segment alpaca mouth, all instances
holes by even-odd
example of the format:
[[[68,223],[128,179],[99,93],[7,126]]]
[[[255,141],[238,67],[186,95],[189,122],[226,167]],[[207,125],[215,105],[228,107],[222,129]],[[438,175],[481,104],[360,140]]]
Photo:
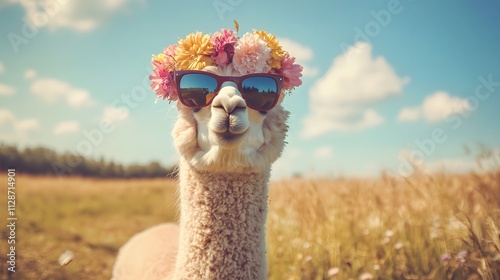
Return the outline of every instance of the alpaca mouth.
[[[231,133],[228,129],[228,131],[221,133],[216,133],[217,137],[217,138],[220,142],[221,146],[230,147],[234,146],[239,143],[239,141],[242,137],[244,134],[245,133],[237,134]]]

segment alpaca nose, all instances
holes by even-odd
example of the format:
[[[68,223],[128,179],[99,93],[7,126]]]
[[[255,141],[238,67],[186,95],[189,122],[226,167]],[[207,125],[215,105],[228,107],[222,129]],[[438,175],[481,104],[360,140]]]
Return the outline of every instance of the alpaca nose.
[[[247,108],[246,103],[238,89],[235,83],[230,82],[223,83],[219,92],[212,102],[212,107],[222,109],[226,111],[228,115],[229,114],[234,113],[232,112],[239,109],[243,110]]]

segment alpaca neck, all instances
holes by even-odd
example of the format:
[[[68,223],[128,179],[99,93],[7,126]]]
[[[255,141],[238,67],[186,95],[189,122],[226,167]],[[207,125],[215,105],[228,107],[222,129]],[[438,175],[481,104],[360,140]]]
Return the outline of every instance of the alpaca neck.
[[[180,168],[180,241],[175,274],[177,279],[267,279],[265,248],[265,223],[267,212],[267,203],[269,172],[246,174],[198,171],[181,159]]]

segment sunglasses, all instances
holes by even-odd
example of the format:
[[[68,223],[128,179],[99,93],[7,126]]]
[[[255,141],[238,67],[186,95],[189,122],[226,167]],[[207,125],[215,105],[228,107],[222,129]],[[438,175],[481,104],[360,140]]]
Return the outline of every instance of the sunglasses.
[[[240,76],[221,76],[208,72],[193,70],[186,70],[184,71],[175,71],[175,81],[180,102],[187,107],[196,108],[201,108],[210,105],[220,89],[222,84],[227,81],[235,82],[248,108],[261,111],[266,111],[272,109],[278,101],[283,82],[283,76],[274,74],[259,73]]]

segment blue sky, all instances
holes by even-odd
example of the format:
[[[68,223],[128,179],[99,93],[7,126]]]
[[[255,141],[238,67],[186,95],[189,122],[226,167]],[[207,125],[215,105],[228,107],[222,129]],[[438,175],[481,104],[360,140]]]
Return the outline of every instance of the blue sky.
[[[282,44],[304,67],[303,85],[286,97],[283,104],[291,112],[288,144],[282,157],[274,166],[274,179],[298,173],[314,176],[359,175],[375,175],[384,169],[402,175],[408,173],[406,161],[414,161],[425,170],[432,171],[443,167],[457,172],[475,168],[474,159],[464,153],[464,145],[484,144],[496,151],[500,151],[500,54],[500,2],[388,0],[380,1],[252,1],[242,0],[190,1],[98,0],[84,1],[48,0],[45,6],[30,0],[0,1],[0,138],[2,142],[23,147],[43,145],[59,151],[71,151],[128,164],[157,160],[164,164],[174,164],[179,156],[173,147],[170,132],[176,118],[176,107],[166,101],[158,101],[148,86],[151,56],[192,32],[214,33],[222,28],[233,28],[234,18],[239,22],[241,35],[254,29],[263,29],[276,35]],[[103,124],[102,119],[112,120]]]

